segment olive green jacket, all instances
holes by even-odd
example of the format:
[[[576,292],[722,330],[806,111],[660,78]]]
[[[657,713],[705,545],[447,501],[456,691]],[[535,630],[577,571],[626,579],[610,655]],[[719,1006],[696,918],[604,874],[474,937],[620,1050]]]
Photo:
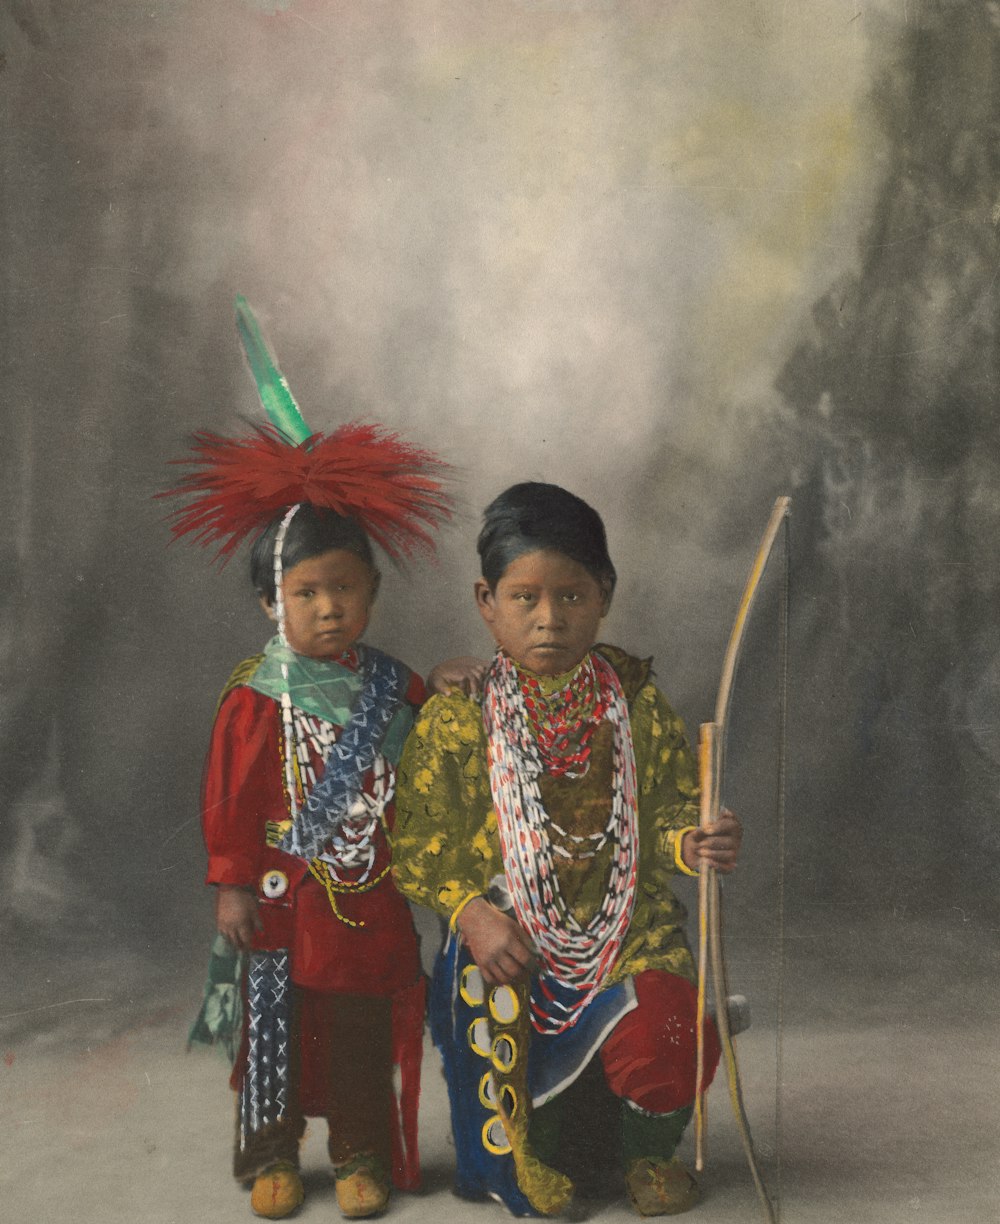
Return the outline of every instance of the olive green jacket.
[[[488,892],[491,880],[503,872],[496,819],[491,796],[485,731],[479,702],[460,694],[434,697],[424,705],[406,743],[398,770],[393,865],[398,888],[411,900],[450,918],[468,898]],[[635,904],[629,931],[605,986],[648,969],[664,969],[694,980],[694,966],[682,929],[686,912],[671,890],[670,877],[683,869],[679,855],[680,834],[698,823],[698,788],[696,764],[682,723],[660,691],[650,681],[651,661],[635,659],[614,647],[600,645],[594,648],[616,669],[628,700],[638,788],[639,862]],[[598,788],[611,801],[610,767],[595,777],[593,768],[582,780],[545,778],[544,798],[550,814],[560,816]],[[599,863],[588,890],[592,906],[600,897],[602,874]]]

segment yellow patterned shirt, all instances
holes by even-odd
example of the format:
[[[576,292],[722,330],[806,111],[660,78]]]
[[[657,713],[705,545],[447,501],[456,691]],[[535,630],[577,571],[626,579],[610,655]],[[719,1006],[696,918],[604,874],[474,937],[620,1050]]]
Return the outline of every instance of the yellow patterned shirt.
[[[398,887],[409,899],[448,917],[471,896],[487,893],[491,880],[503,872],[496,818],[491,797],[485,733],[480,703],[461,694],[434,697],[425,704],[407,741],[398,770],[393,865]],[[682,723],[660,691],[650,682],[650,660],[638,660],[613,647],[601,645],[594,648],[616,669],[628,701],[637,775],[640,855],[635,905],[627,937],[605,985],[648,969],[664,969],[694,980],[694,969],[682,926],[687,913],[671,891],[670,876],[678,871],[675,857],[677,834],[698,823],[698,789],[696,765]],[[594,751],[589,772],[581,779],[544,777],[544,797],[548,813],[566,829],[583,803],[593,803],[596,789],[611,797],[611,754]],[[599,867],[575,886],[578,904],[591,912],[600,898],[603,873]]]

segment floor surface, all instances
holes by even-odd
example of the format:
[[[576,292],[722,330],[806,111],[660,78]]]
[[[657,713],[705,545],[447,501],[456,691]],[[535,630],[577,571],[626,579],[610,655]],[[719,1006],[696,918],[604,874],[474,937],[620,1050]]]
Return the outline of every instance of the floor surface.
[[[765,1173],[785,1224],[980,1224],[1000,1218],[1000,1044],[998,1040],[998,932],[970,929],[950,914],[939,923],[820,919],[788,936],[781,973],[773,948],[730,938],[731,986],[753,996],[754,1024],[738,1041],[746,1098]],[[32,980],[0,1017],[0,1217],[9,1224],[168,1224],[244,1222],[251,1218],[247,1195],[227,1178],[232,1104],[224,1061],[211,1052],[185,1053],[184,1036],[200,989],[198,971],[152,982],[134,965],[111,962],[90,973],[82,994],[68,965]],[[506,1219],[499,1205],[463,1203],[449,1191],[452,1163],[445,1092],[434,1051],[427,1047],[420,1131],[426,1190],[394,1198],[389,1218],[447,1224]],[[717,1224],[761,1219],[721,1082],[711,1090],[709,1157],[702,1204],[688,1218]],[[303,1147],[307,1200],[298,1217],[305,1222],[338,1218],[319,1126],[314,1123]],[[579,1204],[576,1217],[611,1222],[635,1219],[614,1184],[599,1199]]]

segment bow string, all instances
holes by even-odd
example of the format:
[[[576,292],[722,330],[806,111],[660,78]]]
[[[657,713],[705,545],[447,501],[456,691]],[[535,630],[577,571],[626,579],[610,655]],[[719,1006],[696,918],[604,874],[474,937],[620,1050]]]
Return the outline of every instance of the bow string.
[[[777,1224],[775,1210],[760,1171],[745,1106],[737,1059],[730,1026],[727,1003],[728,988],[722,938],[720,881],[714,867],[702,866],[699,876],[699,955],[695,1119],[696,1169],[703,1169],[706,1121],[704,1079],[704,1023],[709,969],[713,980],[716,1007],[716,1022],[726,1066],[730,1098],[741,1141],[767,1224]],[[791,503],[789,497],[779,497],[774,505],[746,583],[726,649],[713,721],[701,724],[699,740],[699,768],[701,787],[700,825],[704,827],[718,820],[729,714],[734,681],[750,617],[767,566],[783,527],[787,527]]]

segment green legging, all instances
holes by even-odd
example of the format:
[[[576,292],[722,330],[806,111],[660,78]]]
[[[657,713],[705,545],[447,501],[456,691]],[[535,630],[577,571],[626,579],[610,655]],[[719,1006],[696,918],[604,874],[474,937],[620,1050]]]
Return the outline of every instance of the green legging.
[[[629,1105],[623,1100],[620,1104],[622,1155],[626,1169],[636,1159],[645,1158],[665,1162],[672,1157],[693,1114],[693,1106],[688,1106],[666,1114],[646,1114]],[[558,1154],[565,1110],[564,1096],[560,1095],[535,1110],[532,1115],[529,1134],[532,1151],[542,1162],[549,1165],[558,1164]]]

